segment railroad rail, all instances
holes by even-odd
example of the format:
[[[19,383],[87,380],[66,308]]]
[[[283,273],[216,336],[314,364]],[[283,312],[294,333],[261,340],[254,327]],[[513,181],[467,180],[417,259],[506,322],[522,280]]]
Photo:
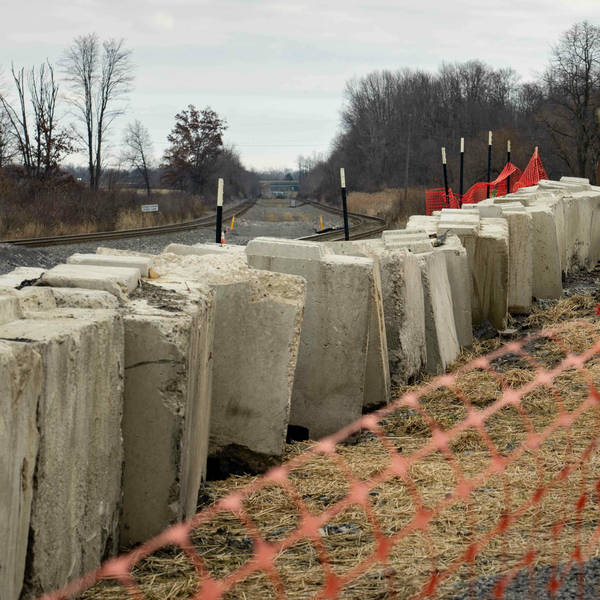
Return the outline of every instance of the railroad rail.
[[[351,226],[349,231],[351,240],[364,239],[376,236],[386,229],[386,223],[384,219],[353,212],[348,212],[349,221]],[[300,239],[310,241],[339,241],[344,240],[344,230],[341,228],[320,233],[318,232],[314,234],[300,238]],[[324,211],[339,215],[343,215],[342,209],[337,208],[314,201],[306,201]]]
[[[33,238],[23,238],[8,240],[2,240],[2,244],[9,244],[17,246],[38,247],[99,241],[172,233],[214,226],[216,216],[212,213],[195,219],[176,224],[124,230],[97,232]],[[350,230],[350,237],[354,240],[372,237],[383,231],[386,227],[384,219],[357,213],[349,212]],[[336,241],[344,239],[344,232],[342,228],[321,233],[317,233],[302,237],[301,240],[324,241]],[[223,219],[229,219],[234,215],[238,218],[254,206],[256,200],[248,200],[234,207],[223,209]],[[323,211],[342,216],[342,210],[316,201],[307,200],[298,205],[311,204]]]
[[[114,231],[96,232],[81,234],[72,234],[52,237],[24,238],[9,240],[2,240],[2,244],[11,244],[16,246],[37,247],[88,242],[154,235],[184,231],[205,227],[213,226],[215,222],[215,213],[177,224]],[[229,219],[234,215],[238,217],[248,211],[254,204],[255,200],[248,200],[234,207],[223,209],[223,219]]]

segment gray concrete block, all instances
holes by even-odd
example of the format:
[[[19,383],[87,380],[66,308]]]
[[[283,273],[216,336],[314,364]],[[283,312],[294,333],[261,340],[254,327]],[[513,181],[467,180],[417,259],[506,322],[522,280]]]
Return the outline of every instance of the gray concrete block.
[[[34,479],[34,472],[38,450],[39,438],[37,426],[37,411],[42,385],[42,368],[40,355],[27,345],[0,341],[0,541],[0,597],[4,600],[18,600],[22,587],[26,560]]]
[[[196,511],[199,486],[205,475],[209,433],[212,365],[214,299],[211,291],[174,279],[168,282],[151,281],[143,283],[133,296],[124,313],[125,341],[125,391],[123,425],[124,449],[123,503],[121,523],[121,544],[125,546],[142,542],[157,534],[173,522],[190,518]]]
[[[0,289],[0,325],[4,324],[22,317],[22,310],[16,292],[8,288],[6,289]]]
[[[25,579],[25,597],[55,590],[67,582],[98,566],[105,554],[116,550],[118,517],[121,496],[122,450],[121,429],[123,378],[123,328],[121,319],[115,311],[56,310],[48,312],[30,313],[28,318],[8,323],[0,327],[0,338],[12,344],[22,345],[40,355],[43,369],[41,394],[37,409],[37,426],[39,434],[39,449],[36,462]]]
[[[453,315],[452,296],[445,258],[441,253],[431,252],[417,255],[421,271],[421,278],[424,292],[426,347],[427,352],[426,369],[429,374],[440,374],[444,373],[448,365],[456,359],[460,351]]]
[[[527,211],[532,217],[532,230],[534,254],[534,265],[532,279],[532,288],[533,296],[538,299],[556,299],[562,297],[561,259],[555,221],[551,210],[543,205],[535,205],[527,207]]]
[[[155,260],[153,267],[163,280],[181,276],[189,285],[198,282],[214,290],[216,298],[212,403],[209,453],[217,466],[231,461],[257,471],[262,470],[282,458],[289,419],[292,391],[297,359],[304,306],[306,285],[303,279],[289,275],[259,271],[249,268],[243,255],[236,253],[230,255],[188,255],[162,254]]]
[[[134,256],[127,254],[110,254],[106,253],[98,254],[84,254],[76,253],[67,258],[67,264],[86,265],[91,265],[107,267],[120,267],[138,269],[140,273],[141,277],[148,277],[149,273],[149,268],[151,264],[153,257]]]
[[[369,301],[373,287],[373,259],[328,254],[325,248],[317,243],[266,238],[259,238],[249,243],[246,250],[249,265],[258,269],[297,275],[305,278],[307,283],[306,306],[293,391],[290,424],[307,428],[313,440],[335,432],[361,416],[363,406],[367,360],[369,320]]]
[[[141,275],[138,268],[112,267],[90,265],[60,264],[46,272],[41,277],[40,284],[55,287],[81,288],[107,291],[123,300],[126,295],[136,289]]]
[[[472,343],[472,278],[467,253],[459,238],[452,234],[446,234],[444,241],[432,238],[425,232],[399,230],[383,232],[382,238],[387,248],[405,248],[414,253],[433,251],[444,254],[452,295],[452,300],[454,319],[458,339],[460,346],[469,347]],[[433,246],[434,242],[441,245]]]
[[[0,275],[0,287],[18,288],[25,282],[35,281],[39,279],[45,271],[46,269],[29,267],[19,267],[8,273]]]

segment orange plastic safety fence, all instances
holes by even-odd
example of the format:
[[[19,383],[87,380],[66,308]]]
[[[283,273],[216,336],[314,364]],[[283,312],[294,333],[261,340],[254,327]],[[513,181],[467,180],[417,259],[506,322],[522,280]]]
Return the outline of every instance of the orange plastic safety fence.
[[[600,457],[597,448],[600,434],[600,329],[597,323],[584,321],[514,342],[405,394],[386,408],[370,414],[226,496],[188,522],[176,526],[127,555],[109,561],[97,571],[45,599],[71,598],[97,584],[93,598],[100,599],[105,585],[118,583],[132,598],[320,598],[502,598],[517,586],[525,599],[552,596],[568,585],[581,598],[590,584],[586,577],[587,561],[598,553],[600,534]],[[181,550],[176,563],[165,572],[144,578],[142,564],[165,547]],[[169,592],[159,586],[183,569],[187,575]],[[218,536],[225,540],[224,548],[210,552]],[[228,528],[243,532],[245,537],[229,537]]]
[[[434,211],[442,210],[444,208],[460,208],[460,197],[458,194],[454,194],[450,187],[449,192],[447,195],[444,188],[436,188],[436,189],[425,190],[426,206],[426,215],[431,216]]]
[[[515,191],[523,187],[527,187],[535,185],[542,179],[547,179],[547,175],[540,158],[537,146],[525,170],[515,187]]]
[[[478,203],[491,196],[502,196],[506,195],[510,184],[510,191],[516,191],[518,182],[520,181],[522,174],[519,168],[511,163],[507,163],[498,177],[493,181],[489,183],[483,182],[478,183],[471,187],[463,197],[463,204],[471,204]]]

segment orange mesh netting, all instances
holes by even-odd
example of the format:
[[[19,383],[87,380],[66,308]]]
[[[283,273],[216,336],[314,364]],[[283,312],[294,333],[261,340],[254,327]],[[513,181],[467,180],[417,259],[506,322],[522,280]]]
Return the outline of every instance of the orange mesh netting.
[[[536,185],[540,180],[548,178],[540,158],[537,146],[526,168],[514,189],[515,191],[521,188]]]
[[[510,178],[510,192],[515,191],[515,187],[521,176],[521,171],[513,163],[507,163],[503,170],[495,180],[489,184],[489,196],[495,195],[502,196],[507,194],[508,183]],[[480,182],[471,187],[463,197],[463,204],[469,204],[478,203],[488,197],[488,184],[484,182]]]
[[[426,202],[426,215],[432,215],[433,211],[445,208],[459,208],[461,204],[474,204],[494,195],[503,196],[509,193],[508,186],[510,177],[510,193],[515,192],[522,187],[534,186],[542,179],[548,178],[540,158],[537,146],[524,172],[510,162],[506,164],[503,170],[495,180],[489,183],[481,182],[475,184],[461,197],[450,193],[448,199],[444,193],[444,189],[425,190]],[[457,206],[451,206],[452,202]]]
[[[600,460],[597,447],[600,430],[600,329],[597,323],[581,321],[510,344],[402,395],[392,404],[313,445],[260,478],[230,481],[230,493],[183,525],[178,524],[131,553],[109,561],[96,572],[45,598],[56,600],[84,593],[82,598],[124,598],[124,589],[133,598],[365,598],[501,598],[516,587],[528,598],[552,596],[566,586],[579,598],[590,585],[584,567],[590,558],[598,555],[600,512]]]
[[[460,208],[460,197],[458,194],[454,194],[451,187],[447,196],[444,188],[436,188],[436,189],[425,190],[426,210],[426,215],[431,216],[434,211],[442,210],[444,208]]]

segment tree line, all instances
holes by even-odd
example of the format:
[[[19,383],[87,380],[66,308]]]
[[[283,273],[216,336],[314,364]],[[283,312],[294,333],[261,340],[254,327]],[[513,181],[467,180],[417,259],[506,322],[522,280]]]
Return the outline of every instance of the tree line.
[[[329,156],[299,157],[300,193],[327,199],[337,198],[339,185],[339,167],[345,166],[350,189],[373,191],[385,188],[442,187],[441,149],[444,145],[448,149],[450,185],[457,191],[458,176],[459,139],[465,137],[465,187],[487,178],[487,157],[488,129],[494,132],[493,172],[495,177],[506,163],[506,141],[512,141],[512,162],[523,169],[536,146],[540,146],[543,162],[550,177],[559,177],[564,174],[590,178],[595,184],[600,153],[600,28],[585,21],[571,26],[553,47],[546,70],[534,81],[522,83],[513,68],[495,68],[477,60],[458,63],[445,63],[434,73],[416,69],[376,71],[347,83],[341,118],[341,129],[333,143]]]
[[[107,156],[114,146],[109,135],[116,119],[125,113],[127,98],[134,83],[132,53],[121,39],[100,40],[94,33],[77,37],[56,66],[48,62],[30,69],[11,67],[9,81],[13,92],[0,88],[0,171],[15,178],[46,181],[65,177],[65,159],[76,152],[85,152],[87,165],[84,178],[92,191],[97,192],[101,185],[109,185],[115,173],[124,173],[128,182],[143,185],[149,197],[153,186],[164,185],[195,195],[214,195],[217,177],[225,177],[229,195],[246,196],[256,195],[259,189],[258,176],[244,168],[236,151],[223,145],[223,134],[227,127],[226,121],[209,107],[200,110],[191,104],[175,115],[175,123],[168,137],[169,145],[160,162],[156,160],[151,137],[143,123],[136,119],[126,126],[118,155],[109,162]]]

